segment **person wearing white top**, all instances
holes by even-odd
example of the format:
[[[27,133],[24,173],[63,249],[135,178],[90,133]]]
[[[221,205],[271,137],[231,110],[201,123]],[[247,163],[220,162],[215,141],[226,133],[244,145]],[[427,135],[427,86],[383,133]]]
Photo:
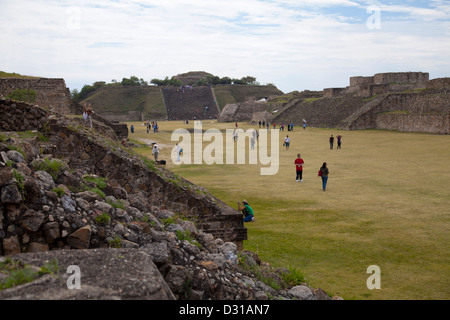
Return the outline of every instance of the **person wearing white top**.
[[[288,150],[290,145],[290,140],[289,136],[285,136],[287,137],[284,139],[284,145],[286,146],[286,150]]]
[[[154,154],[155,160],[156,161],[158,161],[159,149],[156,143],[153,145],[152,152],[153,156]]]

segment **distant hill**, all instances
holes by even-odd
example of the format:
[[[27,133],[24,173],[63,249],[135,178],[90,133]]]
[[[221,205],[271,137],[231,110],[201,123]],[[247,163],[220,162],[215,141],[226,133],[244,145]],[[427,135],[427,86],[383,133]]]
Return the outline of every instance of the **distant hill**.
[[[220,112],[226,104],[230,104],[234,103],[243,102],[247,99],[253,97],[257,100],[264,98],[268,98],[274,96],[283,95],[283,92],[276,87],[272,85],[218,85],[213,87],[214,94],[216,98]]]
[[[178,99],[176,105],[169,105],[176,100],[164,98],[162,90],[166,88],[180,88],[162,85],[154,86],[138,83],[131,85],[109,84],[97,82],[98,86],[90,86],[90,92],[80,103],[90,103],[96,112],[108,119],[121,121],[162,120],[169,118],[167,110],[177,110],[176,117],[202,113],[196,109],[204,107],[205,102],[202,98],[196,105],[194,96],[188,98],[188,91],[183,96],[185,100]],[[260,99],[281,95],[284,93],[272,85],[240,84],[212,84],[198,85],[206,81],[225,81],[230,78],[218,78],[209,73],[201,71],[194,71],[171,77],[178,83],[196,88],[208,88],[211,92],[213,98],[217,103],[219,113],[227,103],[243,102],[250,98]],[[214,110],[214,101],[207,104]],[[207,93],[201,97],[206,99]],[[184,111],[182,105],[186,103]],[[174,118],[173,113],[170,119]],[[215,113],[210,115],[215,117]]]
[[[193,85],[197,83],[199,81],[208,77],[209,76],[213,76],[212,74],[202,71],[191,71],[191,72],[180,74],[176,76],[174,76],[174,78],[180,80],[183,84],[184,85]]]
[[[160,88],[155,86],[105,86],[96,90],[80,103],[90,103],[95,111],[106,118],[111,120],[128,121],[133,120],[133,121],[149,119],[167,119],[167,114]],[[137,113],[141,116],[136,116]]]

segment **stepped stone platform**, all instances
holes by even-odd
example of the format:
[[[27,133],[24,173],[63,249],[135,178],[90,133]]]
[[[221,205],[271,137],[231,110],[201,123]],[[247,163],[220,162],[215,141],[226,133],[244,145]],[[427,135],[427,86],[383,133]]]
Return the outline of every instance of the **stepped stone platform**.
[[[216,119],[219,114],[217,105],[214,97],[211,88],[207,87],[194,87],[184,86],[180,88],[168,87],[163,88],[162,91],[168,116],[168,120],[182,120],[203,119]]]

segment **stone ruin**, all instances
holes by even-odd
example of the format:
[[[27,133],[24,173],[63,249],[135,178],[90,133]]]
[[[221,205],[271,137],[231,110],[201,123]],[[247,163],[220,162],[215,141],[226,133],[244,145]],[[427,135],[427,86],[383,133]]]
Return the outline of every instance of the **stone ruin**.
[[[0,299],[83,299],[222,300],[260,300],[275,299],[328,300],[332,299],[321,289],[311,288],[304,283],[293,285],[283,282],[281,276],[289,270],[274,268],[261,262],[257,254],[246,251],[239,252],[247,235],[241,213],[212,196],[208,192],[155,164],[139,157],[122,145],[111,128],[94,119],[94,128],[87,127],[81,119],[73,118],[22,102],[0,99],[0,243],[0,268],[27,268],[34,278],[30,282],[3,289],[3,281],[8,275],[0,271]],[[82,276],[80,290],[68,290],[69,269],[72,265],[80,268]],[[252,272],[255,268],[281,285],[281,289],[274,289],[256,277]],[[102,187],[104,195],[91,190],[96,184],[85,177],[106,177],[106,185]],[[60,163],[59,170],[55,171],[41,166],[48,161]]]
[[[343,88],[328,88],[324,89],[324,97],[327,98],[337,97],[347,93],[353,93],[364,98],[368,98],[380,94],[392,92],[397,92],[406,90],[426,87],[429,80],[429,73],[417,72],[399,72],[395,73],[379,73],[369,77],[360,76],[350,77],[350,86]]]
[[[53,79],[49,78],[33,78],[29,79],[7,78],[0,78],[0,96],[7,96],[12,93],[15,89],[28,89],[36,91],[36,100],[34,104],[50,110],[50,111],[67,115],[82,115],[83,111],[83,107],[77,103],[72,101],[70,91],[66,86],[64,79],[57,78]],[[113,130],[120,139],[127,138],[128,134],[128,129],[126,124],[122,124],[117,121],[111,121],[106,119],[98,114],[92,116],[98,121],[112,128]]]
[[[30,89],[36,91],[36,99],[35,104],[48,108],[52,111],[67,114],[76,114],[77,110],[76,104],[72,104],[70,90],[66,86],[64,79],[38,78],[25,79],[11,78],[0,78],[0,95],[6,96],[11,93],[16,89]]]

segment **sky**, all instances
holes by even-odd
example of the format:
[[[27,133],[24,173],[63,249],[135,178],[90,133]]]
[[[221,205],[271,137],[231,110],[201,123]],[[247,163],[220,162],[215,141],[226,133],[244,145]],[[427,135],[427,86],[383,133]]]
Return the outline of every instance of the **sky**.
[[[125,77],[136,76],[149,82],[155,78],[161,79],[190,71],[205,71],[220,77],[240,78],[253,75],[260,84],[272,83],[285,93],[334,87],[347,87],[351,76],[368,76],[384,72],[428,72],[431,79],[450,76],[450,0],[407,1],[365,0],[206,0],[111,0],[107,1],[89,0],[72,1],[64,0],[0,0],[0,71],[51,78],[64,78],[70,91],[98,81],[120,81]]]

